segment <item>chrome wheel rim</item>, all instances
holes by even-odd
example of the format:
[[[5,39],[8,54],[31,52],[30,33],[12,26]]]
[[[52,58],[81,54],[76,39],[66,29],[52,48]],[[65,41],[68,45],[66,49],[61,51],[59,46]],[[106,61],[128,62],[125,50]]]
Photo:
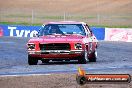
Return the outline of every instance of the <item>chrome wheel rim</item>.
[[[89,52],[85,51],[85,60],[88,61],[88,53]]]
[[[95,49],[95,56],[97,59],[97,51]]]

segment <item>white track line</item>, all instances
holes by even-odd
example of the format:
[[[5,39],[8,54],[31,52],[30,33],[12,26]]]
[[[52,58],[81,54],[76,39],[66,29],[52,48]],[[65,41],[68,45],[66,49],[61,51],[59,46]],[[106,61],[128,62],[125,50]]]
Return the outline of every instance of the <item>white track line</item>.
[[[50,76],[52,74],[18,74],[16,75],[0,75],[0,77],[14,77],[27,76]]]

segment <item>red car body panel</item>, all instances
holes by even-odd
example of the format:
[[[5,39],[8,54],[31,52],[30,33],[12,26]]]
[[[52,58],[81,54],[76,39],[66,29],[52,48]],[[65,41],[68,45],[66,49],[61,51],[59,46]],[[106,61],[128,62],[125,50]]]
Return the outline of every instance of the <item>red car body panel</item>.
[[[3,36],[3,30],[4,29],[0,28],[0,37]]]

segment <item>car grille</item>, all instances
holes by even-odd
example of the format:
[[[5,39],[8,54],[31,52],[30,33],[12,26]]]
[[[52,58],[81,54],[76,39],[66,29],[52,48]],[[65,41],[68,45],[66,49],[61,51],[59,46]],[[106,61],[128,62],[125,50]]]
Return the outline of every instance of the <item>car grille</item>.
[[[40,50],[70,50],[70,44],[68,43],[51,43],[47,44],[40,44]]]

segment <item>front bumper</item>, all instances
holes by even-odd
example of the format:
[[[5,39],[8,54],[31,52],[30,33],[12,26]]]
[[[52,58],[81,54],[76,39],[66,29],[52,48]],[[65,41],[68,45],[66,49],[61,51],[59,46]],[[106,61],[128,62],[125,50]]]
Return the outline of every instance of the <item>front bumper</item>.
[[[80,56],[84,53],[84,50],[45,50],[41,51],[28,51],[28,54],[31,56],[35,57],[48,58],[72,58]]]

